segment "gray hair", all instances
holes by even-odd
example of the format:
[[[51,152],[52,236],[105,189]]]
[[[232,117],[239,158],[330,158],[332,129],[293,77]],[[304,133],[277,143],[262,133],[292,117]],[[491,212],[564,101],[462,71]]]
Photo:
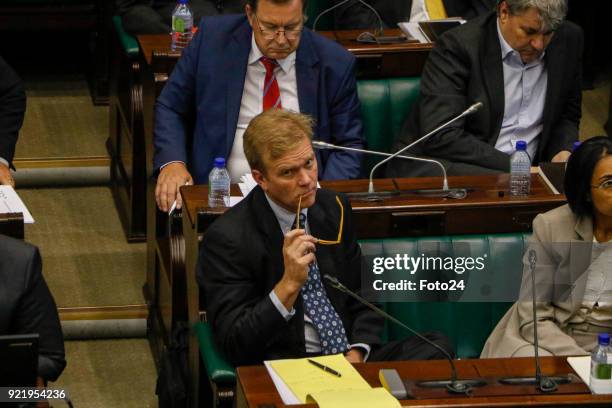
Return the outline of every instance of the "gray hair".
[[[542,27],[542,31],[557,30],[564,20],[567,12],[567,0],[500,0],[505,2],[508,6],[510,14],[515,15],[521,14],[530,8],[535,8],[539,13],[541,17],[543,26]]]

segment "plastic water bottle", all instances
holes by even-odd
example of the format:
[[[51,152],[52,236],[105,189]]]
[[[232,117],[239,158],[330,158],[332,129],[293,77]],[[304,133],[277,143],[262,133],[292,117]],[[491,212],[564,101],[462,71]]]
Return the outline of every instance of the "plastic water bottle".
[[[179,50],[187,46],[192,37],[193,21],[193,14],[188,4],[188,0],[179,0],[172,14],[172,42],[171,46],[172,50]]]
[[[516,144],[516,151],[512,154],[511,159],[510,186],[510,196],[525,196],[529,195],[531,177],[530,173],[531,167],[531,160],[526,150],[527,146],[526,141],[519,140]]]
[[[591,354],[590,389],[595,394],[612,394],[612,350],[610,347],[610,336],[606,333],[600,333],[598,336],[598,346],[594,348]]]
[[[230,200],[230,177],[225,165],[225,158],[216,158],[214,161],[214,167],[209,175],[209,182],[208,189],[209,187],[208,201],[209,207],[228,207]]]

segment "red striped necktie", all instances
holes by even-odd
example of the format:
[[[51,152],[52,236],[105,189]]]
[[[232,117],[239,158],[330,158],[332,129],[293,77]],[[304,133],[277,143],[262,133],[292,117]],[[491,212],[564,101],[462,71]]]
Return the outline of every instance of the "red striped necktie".
[[[263,92],[263,111],[273,108],[282,108],[278,83],[274,72],[278,64],[276,60],[264,56],[260,59],[266,70]]]

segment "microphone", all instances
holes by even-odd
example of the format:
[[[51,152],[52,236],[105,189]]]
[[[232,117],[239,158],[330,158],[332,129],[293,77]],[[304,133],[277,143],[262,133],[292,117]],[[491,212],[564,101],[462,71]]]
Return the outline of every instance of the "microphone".
[[[451,367],[451,380],[443,380],[425,381],[417,383],[418,386],[426,388],[438,388],[445,387],[449,393],[462,394],[469,395],[473,387],[478,387],[486,385],[486,381],[479,379],[472,379],[458,380],[455,366],[451,355],[444,349],[434,342],[430,340],[405,324],[355,293],[339,282],[337,278],[333,277],[328,274],[324,274],[322,278],[326,279],[331,286],[352,297],[362,304],[369,308],[379,315],[397,324],[410,332],[442,353],[448,361]]]
[[[532,309],[534,325],[534,347],[535,369],[535,377],[520,377],[500,379],[500,383],[511,385],[537,385],[539,390],[543,393],[547,393],[556,392],[558,384],[562,384],[571,383],[571,379],[567,376],[563,376],[547,377],[542,375],[540,365],[537,326],[536,293],[535,274],[535,270],[537,259],[536,250],[530,249],[528,253],[529,267],[530,268],[532,292]]]
[[[321,141],[312,141],[312,146],[320,150],[326,149],[333,150],[341,150],[346,151],[357,152],[374,155],[375,155],[388,157],[392,155],[389,153],[364,149],[350,147],[340,146],[325,142]],[[446,170],[443,165],[439,161],[431,159],[421,158],[411,156],[399,155],[395,157],[397,158],[425,162],[435,164],[439,166],[443,174],[443,186],[442,191],[449,191],[448,180]]]
[[[383,21],[379,14],[374,7],[367,3],[363,0],[357,0],[352,6],[356,5],[358,3],[369,9],[376,17],[379,27],[381,38],[368,32],[361,33],[356,40],[359,41],[362,37],[364,42],[373,42],[369,40],[373,37],[375,43],[384,42],[388,42],[399,39],[395,37],[383,37],[384,31]],[[316,27],[318,22],[321,17],[337,8],[342,6],[354,0],[344,0],[336,4],[331,7],[327,8],[317,15],[313,24],[312,30],[316,33]]]
[[[440,130],[460,119],[476,112],[483,107],[483,102],[476,102],[460,114],[447,122],[441,125],[435,129],[413,142],[404,147],[398,151],[392,154],[375,165],[370,172],[368,193],[372,194],[374,193],[373,176],[375,171],[383,164],[387,162],[396,157],[402,153],[436,133]],[[443,167],[441,163],[439,164]]]

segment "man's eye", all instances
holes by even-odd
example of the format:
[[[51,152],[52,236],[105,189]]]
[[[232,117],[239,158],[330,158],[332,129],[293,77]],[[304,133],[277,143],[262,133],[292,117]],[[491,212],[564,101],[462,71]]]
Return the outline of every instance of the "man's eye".
[[[292,174],[292,170],[289,169],[287,170],[282,171],[282,176],[287,177],[291,175]]]
[[[306,167],[309,168],[313,166],[314,162],[314,160],[313,159],[309,159],[305,164]]]
[[[608,180],[607,180],[602,183],[601,186],[603,189],[607,189],[612,188],[612,179]]]

